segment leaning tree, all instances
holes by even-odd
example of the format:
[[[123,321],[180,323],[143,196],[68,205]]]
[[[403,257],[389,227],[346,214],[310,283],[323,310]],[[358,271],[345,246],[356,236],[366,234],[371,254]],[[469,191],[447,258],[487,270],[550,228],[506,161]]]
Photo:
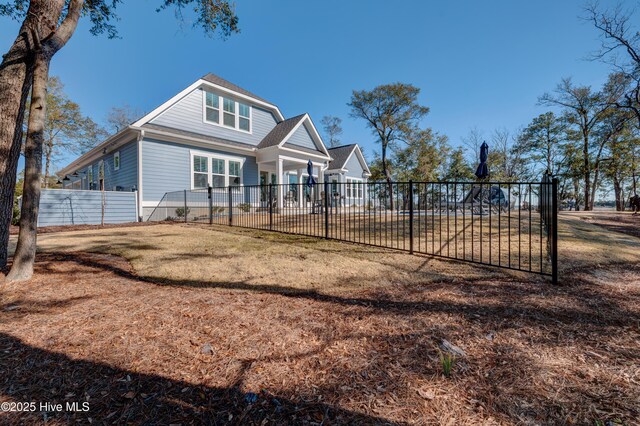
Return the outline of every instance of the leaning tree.
[[[26,100],[30,90],[31,96],[27,135],[24,146],[25,162],[25,173],[23,203],[20,222],[20,231],[12,269],[7,278],[13,280],[27,279],[32,275],[36,243],[36,231],[39,200],[46,107],[47,82],[51,60],[73,35],[81,17],[87,17],[92,23],[91,34],[107,33],[110,38],[117,35],[114,24],[116,6],[123,0],[7,0],[0,3],[0,16],[7,16],[22,22],[18,36],[0,64],[0,93],[4,93],[0,100],[0,189],[0,267],[6,266],[8,239],[16,172],[22,138],[22,129]],[[224,37],[238,31],[238,19],[232,6],[227,0],[163,0],[159,10],[172,7],[179,10],[187,6],[192,6],[198,16],[194,25],[202,27],[207,35],[221,33]]]

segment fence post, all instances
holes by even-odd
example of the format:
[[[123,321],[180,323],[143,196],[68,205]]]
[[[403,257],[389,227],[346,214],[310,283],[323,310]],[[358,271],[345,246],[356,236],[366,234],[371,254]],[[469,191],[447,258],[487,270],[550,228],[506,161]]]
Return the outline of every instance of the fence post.
[[[269,185],[268,205],[269,207],[269,230],[273,230],[273,185],[271,182]]]
[[[324,183],[324,211],[325,233],[325,238],[328,239],[329,237],[329,204],[328,200],[329,200],[328,192],[329,188],[329,184],[327,180],[325,180]]]
[[[412,255],[414,252],[414,197],[413,182],[411,179],[409,182],[409,229],[410,249],[409,251]]]
[[[188,221],[188,215],[187,208],[188,210],[187,195],[187,191],[185,188],[184,193],[184,209],[185,223],[189,222]]]
[[[213,206],[212,187],[210,186],[208,186],[208,193],[209,213],[209,224],[212,225],[213,223]]]
[[[229,215],[228,213],[229,219],[229,226],[233,226],[232,206],[232,188],[230,185],[228,188],[228,201]]]
[[[551,260],[552,262],[552,280],[553,284],[558,284],[558,178],[552,178],[552,200],[551,205],[552,227],[551,238],[552,248],[551,252],[552,256]]]

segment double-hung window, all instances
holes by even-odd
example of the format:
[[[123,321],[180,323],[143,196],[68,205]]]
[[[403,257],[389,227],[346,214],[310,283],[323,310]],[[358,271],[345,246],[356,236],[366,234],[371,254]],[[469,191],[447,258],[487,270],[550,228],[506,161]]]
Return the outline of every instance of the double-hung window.
[[[241,174],[241,163],[238,161],[230,161],[228,162],[229,166],[229,186],[239,186],[241,183],[240,172]]]
[[[236,128],[236,116],[235,101],[231,100],[232,99],[223,98],[224,117],[223,120],[224,125],[229,127]]]
[[[227,127],[246,132],[251,132],[251,107],[248,105],[212,92],[204,91],[204,122]]]
[[[114,167],[114,171],[116,171],[120,169],[120,152],[118,151],[114,153],[113,159]]]
[[[214,123],[219,123],[220,114],[219,101],[219,96],[213,93],[205,92],[205,117],[206,121]]]
[[[239,108],[239,129],[249,132],[250,130],[250,110],[249,106],[238,102]]]
[[[225,159],[212,158],[212,187],[222,187],[226,186]]]
[[[194,188],[206,188],[208,185],[208,165],[209,157],[199,156],[193,156],[193,184]]]
[[[347,198],[363,198],[363,185],[361,180],[348,178],[346,179],[347,185]]]
[[[242,168],[243,162],[241,158],[231,157],[214,154],[195,152],[192,155],[192,188],[205,188],[210,185],[214,188],[221,188],[229,186],[242,186]]]

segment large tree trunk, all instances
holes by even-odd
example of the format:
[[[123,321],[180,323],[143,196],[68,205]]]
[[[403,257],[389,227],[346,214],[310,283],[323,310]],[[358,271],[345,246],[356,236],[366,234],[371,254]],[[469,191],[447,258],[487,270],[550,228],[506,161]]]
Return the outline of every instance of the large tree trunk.
[[[49,67],[51,59],[67,42],[75,31],[83,6],[84,0],[71,0],[68,6],[66,17],[60,22],[65,0],[32,0],[30,6],[36,3],[40,6],[35,10],[39,25],[34,31],[36,41],[35,50],[31,101],[27,134],[25,145],[25,170],[24,187],[18,241],[12,267],[7,279],[11,281],[25,280],[32,277],[36,251],[37,223],[40,194],[44,132],[46,120],[46,99]]]
[[[35,24],[36,19],[32,12],[34,6],[30,5],[28,13],[20,29],[19,34],[0,65],[0,212],[0,269],[5,268],[8,257],[8,248],[9,234],[13,210],[17,168],[22,141],[22,130],[25,107],[31,85],[33,68],[31,54],[33,46],[32,37],[30,30]]]
[[[48,78],[49,60],[42,55],[38,55],[35,64],[28,124],[28,130],[25,145],[25,176],[18,242],[11,271],[7,276],[8,280],[17,281],[30,279],[33,273],[33,266],[35,258],[37,238],[37,221],[39,208],[44,130],[46,111],[46,94]]]

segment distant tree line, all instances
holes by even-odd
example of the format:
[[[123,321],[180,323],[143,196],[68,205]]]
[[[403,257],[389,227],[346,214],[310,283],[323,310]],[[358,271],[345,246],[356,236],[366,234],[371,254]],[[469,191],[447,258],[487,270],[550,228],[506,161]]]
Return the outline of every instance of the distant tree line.
[[[396,83],[381,85],[371,90],[354,90],[349,104],[352,117],[363,120],[371,131],[380,147],[370,163],[371,179],[388,182],[388,192],[392,193],[391,181],[473,181],[480,146],[485,139],[490,146],[489,157],[491,180],[507,182],[539,180],[545,172],[558,177],[560,182],[559,195],[562,203],[570,203],[575,209],[593,210],[596,196],[614,193],[616,210],[624,210],[629,196],[637,194],[637,183],[640,165],[640,31],[629,26],[633,14],[620,9],[600,10],[596,4],[585,7],[587,18],[602,35],[602,46],[593,56],[593,60],[602,60],[611,64],[613,70],[600,89],[574,83],[571,78],[562,79],[554,90],[539,97],[538,104],[549,109],[515,132],[500,128],[486,135],[476,128],[471,129],[459,147],[452,147],[447,137],[429,128],[420,128],[421,121],[430,110],[417,102],[420,89],[410,84]]]

